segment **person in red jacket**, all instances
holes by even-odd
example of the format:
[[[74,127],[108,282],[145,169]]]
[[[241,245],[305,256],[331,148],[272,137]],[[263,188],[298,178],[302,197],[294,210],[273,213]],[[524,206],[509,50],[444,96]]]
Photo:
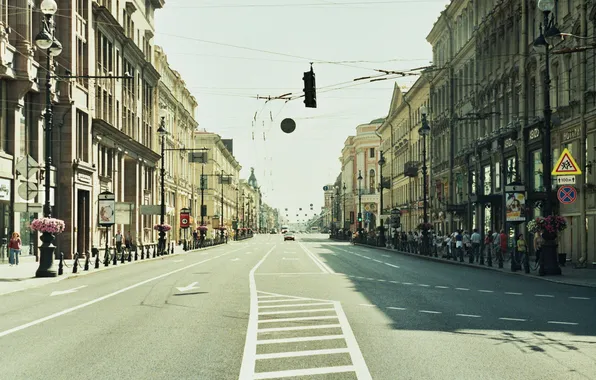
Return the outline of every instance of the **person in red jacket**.
[[[501,229],[499,237],[500,253],[499,262],[500,266],[498,267],[502,267],[502,263],[506,255],[508,243],[507,239],[507,235],[505,233],[503,229]]]
[[[9,250],[9,262],[10,266],[19,264],[19,255],[21,252],[21,243],[20,234],[17,232],[13,232],[8,246]]]

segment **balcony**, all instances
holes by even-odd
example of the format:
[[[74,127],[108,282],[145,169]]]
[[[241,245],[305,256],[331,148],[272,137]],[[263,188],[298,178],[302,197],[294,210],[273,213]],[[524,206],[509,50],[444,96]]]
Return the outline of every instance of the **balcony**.
[[[418,170],[419,162],[415,161],[409,161],[404,164],[404,175],[408,177],[417,177],[418,175]]]

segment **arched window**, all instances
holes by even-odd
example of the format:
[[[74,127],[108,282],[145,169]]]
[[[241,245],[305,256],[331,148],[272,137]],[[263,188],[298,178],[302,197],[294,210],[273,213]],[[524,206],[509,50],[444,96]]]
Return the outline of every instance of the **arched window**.
[[[375,185],[375,173],[374,169],[371,169],[369,172],[369,192],[374,195],[376,186]]]

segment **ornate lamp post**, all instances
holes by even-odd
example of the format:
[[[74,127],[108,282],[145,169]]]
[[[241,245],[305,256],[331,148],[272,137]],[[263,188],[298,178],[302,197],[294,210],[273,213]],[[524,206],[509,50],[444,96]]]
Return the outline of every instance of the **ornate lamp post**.
[[[421,107],[420,111],[422,115],[422,126],[418,131],[423,139],[423,164],[422,168],[423,182],[423,221],[424,225],[422,231],[423,235],[422,240],[423,255],[430,255],[428,223],[428,187],[426,154],[426,138],[430,133],[430,128],[427,119],[427,111],[426,107]]]
[[[383,174],[383,167],[386,162],[384,158],[383,152],[381,150],[380,155],[379,163],[380,169],[380,179],[379,190],[380,194],[379,195],[380,199],[379,208],[379,216],[380,224],[379,239],[379,243],[381,247],[385,247],[386,243],[386,240],[384,226],[384,222],[382,217],[383,209],[383,191],[384,187]]]
[[[42,29],[35,38],[35,42],[40,49],[47,50],[46,69],[45,123],[45,151],[46,155],[45,159],[44,192],[44,217],[51,218],[52,212],[50,194],[51,182],[52,148],[53,108],[51,100],[51,83],[52,57],[58,56],[62,51],[62,45],[55,37],[55,22],[53,16],[57,10],[57,3],[53,0],[43,0],[40,5],[40,9],[43,14],[43,20]],[[53,268],[54,252],[56,247],[52,243],[55,235],[43,231],[41,238],[43,243],[40,248],[40,255],[39,266],[36,272],[36,277],[57,277],[57,271]]]
[[[342,223],[344,235],[345,238],[346,234],[346,186],[344,182],[343,187],[343,210]]]
[[[160,181],[160,190],[161,194],[160,211],[160,225],[163,226],[165,222],[165,214],[166,210],[165,201],[165,136],[167,135],[167,131],[165,128],[165,116],[162,115],[160,125],[157,131],[161,141],[161,158]],[[165,245],[166,240],[165,237],[165,232],[163,229],[159,231],[159,245],[158,254],[162,255],[166,252]]]
[[[363,178],[361,174],[361,170],[359,170],[359,174],[357,178],[358,180],[358,232],[360,241],[363,241],[362,230],[362,206],[361,202],[362,196],[362,190],[361,185]]]
[[[553,215],[553,205],[552,180],[550,167],[552,164],[551,151],[551,116],[552,112],[550,104],[550,70],[549,43],[552,43],[553,39],[560,35],[560,31],[556,28],[554,18],[551,14],[555,6],[555,0],[539,0],[537,6],[543,13],[543,24],[540,28],[540,34],[534,42],[534,49],[545,56],[544,95],[543,115],[544,119],[544,124],[542,129],[543,141],[542,148],[543,180],[546,196],[546,201],[543,208],[544,218]],[[557,251],[556,234],[543,234],[544,241],[539,261],[539,273],[541,276],[546,275],[560,275],[561,271],[557,259]]]

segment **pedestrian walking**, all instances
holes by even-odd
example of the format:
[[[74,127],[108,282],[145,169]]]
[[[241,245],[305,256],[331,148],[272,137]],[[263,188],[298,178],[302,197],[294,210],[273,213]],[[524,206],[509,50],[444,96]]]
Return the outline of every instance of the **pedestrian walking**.
[[[528,264],[527,247],[523,234],[519,234],[517,238],[516,249],[517,247],[517,262],[521,264],[523,264],[524,268],[528,268],[529,269]],[[530,271],[528,270],[527,270],[528,273]],[[521,262],[520,260],[521,257]]]
[[[21,252],[21,241],[20,234],[17,232],[13,232],[8,246],[9,250],[9,262],[10,266],[17,265],[19,264],[19,256]]]
[[[544,244],[544,240],[541,235],[539,231],[534,234],[533,244],[535,255],[535,263],[538,263],[540,258],[541,253],[543,244]]]
[[[478,231],[478,229],[474,228],[471,237],[471,245],[472,249],[471,262],[474,262],[474,260],[479,263],[483,263],[484,259],[481,251],[480,244],[481,246],[481,236]]]
[[[121,250],[123,239],[123,237],[120,229],[118,229],[116,235],[115,234],[114,239],[116,246],[116,251],[119,253]]]

